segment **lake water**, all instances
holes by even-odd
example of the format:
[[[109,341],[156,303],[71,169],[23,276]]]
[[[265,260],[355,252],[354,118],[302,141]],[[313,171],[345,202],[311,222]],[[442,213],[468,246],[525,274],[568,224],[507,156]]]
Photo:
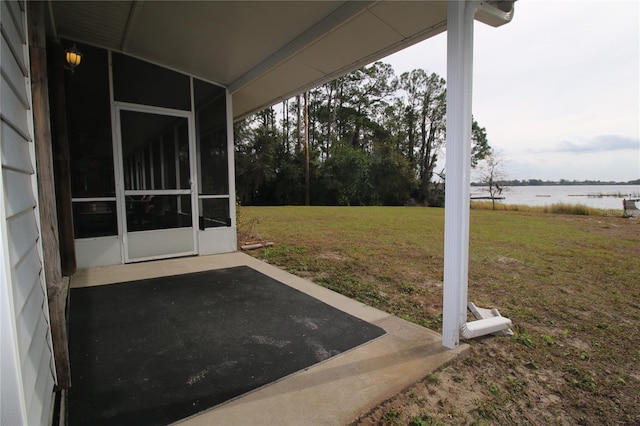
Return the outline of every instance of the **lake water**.
[[[574,204],[580,204],[599,209],[623,209],[623,198],[640,198],[640,185],[573,185],[569,186],[555,185],[553,186],[518,186],[508,187],[503,192],[501,196],[506,198],[501,203],[535,206],[541,206],[559,203]],[[488,196],[487,188],[477,187],[471,187],[471,196]]]

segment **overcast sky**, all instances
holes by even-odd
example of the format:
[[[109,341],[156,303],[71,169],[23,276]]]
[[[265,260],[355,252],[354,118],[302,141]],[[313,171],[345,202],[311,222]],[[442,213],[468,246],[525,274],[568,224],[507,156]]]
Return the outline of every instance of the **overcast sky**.
[[[627,181],[640,178],[640,2],[607,0],[556,1],[544,0],[521,0],[516,2],[513,22],[498,28],[493,28],[479,22],[475,23],[473,102],[473,116],[487,131],[490,145],[501,154],[507,165],[506,174],[510,179],[576,180]],[[392,64],[397,75],[419,67],[446,77],[446,34],[441,34],[382,60]]]

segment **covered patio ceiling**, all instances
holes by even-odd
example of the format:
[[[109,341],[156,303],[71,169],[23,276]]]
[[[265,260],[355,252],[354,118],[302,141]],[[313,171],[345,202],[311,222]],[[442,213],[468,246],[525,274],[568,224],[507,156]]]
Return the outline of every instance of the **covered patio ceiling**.
[[[73,40],[118,51],[228,87],[233,97],[233,118],[238,119],[321,84],[446,30],[447,1],[201,1],[196,2],[174,1],[49,1],[48,36]]]

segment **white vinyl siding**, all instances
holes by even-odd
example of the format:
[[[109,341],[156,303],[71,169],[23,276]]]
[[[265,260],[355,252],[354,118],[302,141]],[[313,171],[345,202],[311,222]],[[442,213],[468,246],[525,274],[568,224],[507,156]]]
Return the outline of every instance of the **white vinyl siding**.
[[[0,213],[0,308],[2,312],[1,371],[1,401],[2,405],[1,424],[48,424],[54,383],[53,357],[51,349],[48,306],[39,243],[39,229],[34,166],[35,162],[31,115],[25,11],[25,3],[21,1],[3,1],[0,6],[1,39],[0,122],[0,152],[2,171],[0,178],[2,193]]]

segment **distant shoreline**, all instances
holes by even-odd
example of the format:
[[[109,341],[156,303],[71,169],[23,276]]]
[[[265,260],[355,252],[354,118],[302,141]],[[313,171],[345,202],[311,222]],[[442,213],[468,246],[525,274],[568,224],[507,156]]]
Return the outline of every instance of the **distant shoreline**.
[[[504,204],[512,204],[534,206],[541,206],[555,204],[582,204],[589,207],[601,209],[621,209],[622,199],[631,199],[640,198],[640,185],[524,185],[512,186],[500,184],[500,188],[504,191],[499,195],[505,197]],[[488,188],[476,186],[470,188],[471,196],[488,196]]]
[[[640,179],[627,182],[614,182],[592,181],[545,181],[534,179],[528,180],[508,180],[496,182],[501,186],[617,186],[640,185]],[[489,185],[482,182],[473,182],[469,185],[473,187],[485,187]]]

